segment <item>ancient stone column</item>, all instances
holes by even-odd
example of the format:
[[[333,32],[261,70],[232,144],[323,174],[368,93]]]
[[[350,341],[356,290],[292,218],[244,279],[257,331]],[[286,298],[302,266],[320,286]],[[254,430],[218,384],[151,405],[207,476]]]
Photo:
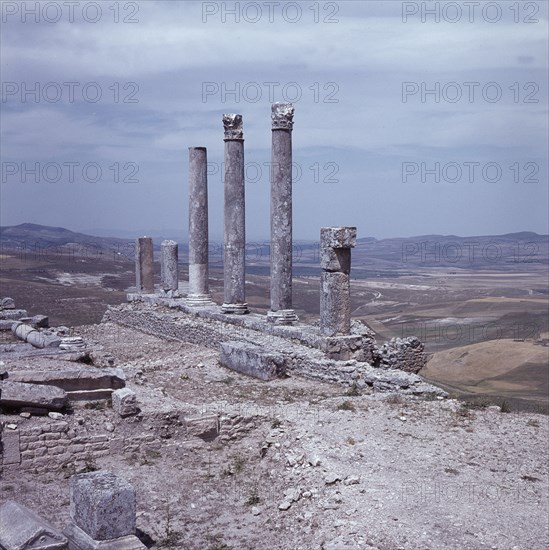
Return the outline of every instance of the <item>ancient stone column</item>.
[[[164,240],[161,244],[161,289],[167,294],[173,297],[178,297],[178,244],[172,240]]]
[[[322,336],[332,337],[349,335],[351,315],[350,290],[351,248],[356,246],[356,227],[327,227],[321,229],[320,246],[321,281],[320,304],[320,332]]]
[[[244,144],[242,124],[242,116],[238,114],[223,114],[225,151],[224,158],[225,163],[224,184],[224,302],[221,309],[222,313],[235,314],[244,314],[249,312],[248,307],[245,301],[245,190],[244,167]]]
[[[208,250],[209,239],[208,232],[208,200],[207,177],[207,151],[205,147],[189,147],[189,292],[187,296],[187,305],[197,307],[215,305],[209,293]]]
[[[268,313],[268,320],[280,324],[291,324],[298,320],[292,308],[292,135],[294,108],[291,103],[273,103],[272,108],[272,148],[271,171],[271,245],[270,258],[271,276],[270,287],[271,309]]]
[[[149,294],[154,294],[153,259],[153,243],[151,237],[142,237],[136,239],[135,262],[136,260],[136,287],[138,293]]]

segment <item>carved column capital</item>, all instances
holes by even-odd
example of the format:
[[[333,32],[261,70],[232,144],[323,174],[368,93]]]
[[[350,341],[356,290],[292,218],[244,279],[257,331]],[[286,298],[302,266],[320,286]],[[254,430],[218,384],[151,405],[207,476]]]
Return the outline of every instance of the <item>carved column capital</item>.
[[[271,116],[272,124],[272,130],[293,130],[293,118],[295,109],[291,103],[272,103],[272,112]]]
[[[224,136],[224,140],[243,140],[243,122],[242,115],[238,114],[223,114]]]

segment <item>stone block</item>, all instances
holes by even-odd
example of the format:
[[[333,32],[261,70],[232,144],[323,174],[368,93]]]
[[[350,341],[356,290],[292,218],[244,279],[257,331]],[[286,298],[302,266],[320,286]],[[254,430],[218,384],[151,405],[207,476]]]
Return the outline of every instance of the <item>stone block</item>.
[[[350,248],[335,248],[328,247],[320,249],[320,267],[324,270],[334,272],[340,272],[349,274],[351,269],[351,252]]]
[[[8,500],[0,508],[0,548],[7,550],[67,550],[68,546],[67,538],[34,512],[26,507],[14,501]]]
[[[0,319],[0,330],[3,331],[7,331],[11,330],[15,320],[5,319]]]
[[[64,531],[64,535],[68,538],[69,542],[68,550],[146,550],[147,547],[134,535],[130,535],[111,540],[97,541],[93,539],[71,521]]]
[[[47,328],[49,325],[49,320],[48,316],[42,315],[35,315],[31,317],[30,321],[32,326],[36,328]]]
[[[136,526],[136,500],[135,491],[131,485],[123,479],[110,472],[99,471],[72,476],[70,480],[70,515],[75,524],[95,541],[106,541],[135,534]]]
[[[125,387],[125,375],[121,369],[113,368],[105,368],[101,369],[93,367],[84,367],[80,368],[68,368],[60,370],[49,371],[15,371],[9,373],[9,381],[22,382],[43,385],[50,385],[58,387],[68,392],[77,391],[85,391],[105,389],[119,389]]]
[[[262,347],[253,344],[235,341],[230,341],[221,343],[220,350],[220,360],[221,364],[230,369],[264,380],[271,380],[283,376],[286,371],[286,360],[282,354],[264,351]]]
[[[320,245],[321,250],[325,248],[352,248],[356,246],[356,239],[357,231],[356,227],[321,227]]]
[[[4,380],[0,382],[0,406],[10,408],[19,408],[26,407],[42,409],[46,411],[51,410],[61,410],[67,405],[68,401],[67,395],[65,391],[57,387],[48,385],[37,385]]]
[[[112,406],[113,410],[123,417],[131,416],[138,413],[139,411],[137,404],[137,400],[135,392],[129,388],[117,389],[112,394]]]
[[[347,361],[353,359],[358,361],[362,361],[366,360],[363,348],[363,338],[359,335],[349,335],[347,336],[335,336],[322,338],[320,342],[320,349],[331,359],[341,361]]]
[[[4,430],[2,434],[2,461],[3,465],[17,464],[21,464],[20,439],[20,435],[19,430]]]
[[[219,420],[217,415],[206,415],[208,416],[203,416],[188,418],[185,419],[187,434],[198,437],[207,441],[215,439],[219,432]]]
[[[0,300],[0,308],[3,309],[15,309],[15,304],[14,300],[10,297],[5,297],[1,299]]]
[[[14,320],[18,320],[25,317],[28,317],[28,313],[27,310],[21,309],[4,309],[0,311],[0,319]]]

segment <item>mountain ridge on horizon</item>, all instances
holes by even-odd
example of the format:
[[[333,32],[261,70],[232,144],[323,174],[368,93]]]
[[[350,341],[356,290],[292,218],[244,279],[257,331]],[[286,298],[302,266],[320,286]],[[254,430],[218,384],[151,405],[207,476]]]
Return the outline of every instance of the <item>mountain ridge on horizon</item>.
[[[32,233],[37,233],[35,239],[61,245],[73,242],[80,242],[84,239],[89,239],[119,242],[133,242],[134,238],[111,235],[94,235],[57,226],[48,226],[26,222],[12,226],[0,226],[0,240],[10,240],[18,238],[24,241],[33,238]],[[450,234],[446,235],[436,233],[403,237],[392,237],[380,239],[373,237],[361,237],[356,240],[362,243],[373,242],[380,243],[385,242],[425,240],[429,238],[462,240],[477,239],[505,239],[526,240],[530,239],[536,241],[549,240],[549,236],[530,231],[515,232],[502,234],[464,236]],[[295,242],[314,243],[319,241],[305,239],[294,238]],[[134,235],[146,235],[149,233],[136,231]],[[163,238],[169,238],[171,231],[167,235]],[[177,241],[185,244],[189,241]],[[153,235],[153,239],[158,238]],[[156,232],[157,235],[162,232]]]

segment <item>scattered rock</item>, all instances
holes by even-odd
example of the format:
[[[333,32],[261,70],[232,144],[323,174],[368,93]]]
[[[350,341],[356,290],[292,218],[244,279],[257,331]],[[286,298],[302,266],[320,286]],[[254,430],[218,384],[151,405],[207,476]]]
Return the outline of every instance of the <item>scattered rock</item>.
[[[279,504],[278,509],[281,510],[287,510],[291,507],[292,503],[292,501],[290,500],[284,500],[283,502]]]
[[[360,482],[359,477],[355,475],[351,475],[344,479],[344,485],[348,486],[351,485],[359,484]]]
[[[63,419],[64,415],[60,413],[56,412],[49,412],[48,415],[51,419],[58,420],[59,420]]]
[[[341,477],[336,474],[332,473],[328,473],[324,478],[325,484],[330,485],[334,484],[339,481],[341,481]]]

